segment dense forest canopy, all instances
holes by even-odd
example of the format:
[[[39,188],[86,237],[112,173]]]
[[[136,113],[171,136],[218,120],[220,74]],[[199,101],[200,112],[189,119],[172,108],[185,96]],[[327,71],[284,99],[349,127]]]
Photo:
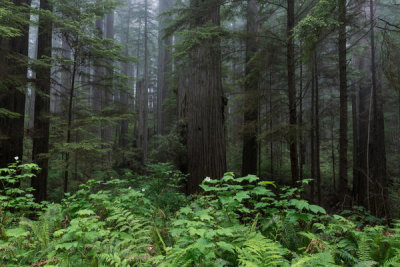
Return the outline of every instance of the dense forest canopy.
[[[400,2],[395,0],[31,0],[0,0],[0,266],[400,266],[400,80]]]

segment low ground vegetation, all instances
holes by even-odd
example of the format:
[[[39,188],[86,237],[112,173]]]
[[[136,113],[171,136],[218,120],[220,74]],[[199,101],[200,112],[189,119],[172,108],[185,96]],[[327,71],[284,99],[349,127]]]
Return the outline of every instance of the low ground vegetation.
[[[216,180],[206,177],[201,186],[203,193],[188,197],[181,193],[180,187],[186,177],[168,164],[157,164],[148,166],[148,174],[144,176],[132,174],[128,171],[117,179],[109,179],[105,181],[91,180],[73,194],[67,196],[58,204],[44,202],[40,204],[34,203],[31,188],[24,186],[39,168],[33,164],[20,165],[16,163],[1,171],[0,212],[0,266],[228,266],[400,266],[400,223],[395,221],[388,226],[381,220],[370,215],[360,208],[338,214],[327,214],[324,209],[301,198],[304,185],[309,184],[309,180],[302,181],[297,188],[280,187],[269,181],[263,181],[255,176],[237,177],[232,173],[226,173],[222,179]],[[22,189],[16,189],[15,184],[20,184]]]

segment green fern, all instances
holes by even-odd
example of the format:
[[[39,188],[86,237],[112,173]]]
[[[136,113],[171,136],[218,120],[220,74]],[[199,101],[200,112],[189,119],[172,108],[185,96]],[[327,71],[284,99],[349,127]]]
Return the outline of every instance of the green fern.
[[[238,260],[239,266],[251,267],[262,266],[286,266],[289,264],[284,257],[286,250],[279,245],[279,243],[274,242],[271,240],[266,238],[262,235],[260,233],[256,233],[251,236],[243,243],[241,247],[237,247],[236,250],[238,254]]]
[[[298,259],[297,259],[293,262],[291,266],[294,267],[310,267],[319,266],[324,267],[337,266],[341,266],[335,264],[334,259],[330,251],[326,251],[326,252],[314,254],[307,254]]]

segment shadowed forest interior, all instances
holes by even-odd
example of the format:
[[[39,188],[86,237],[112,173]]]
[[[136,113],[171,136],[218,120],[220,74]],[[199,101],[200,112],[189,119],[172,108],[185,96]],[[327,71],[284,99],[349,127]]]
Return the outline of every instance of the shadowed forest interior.
[[[400,2],[395,0],[0,0],[0,266],[400,266]]]

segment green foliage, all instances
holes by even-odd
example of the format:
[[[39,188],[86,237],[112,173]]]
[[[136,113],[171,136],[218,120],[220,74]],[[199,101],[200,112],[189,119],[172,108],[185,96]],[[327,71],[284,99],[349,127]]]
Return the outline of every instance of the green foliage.
[[[7,39],[17,37],[22,35],[23,26],[29,23],[26,15],[29,13],[29,7],[25,6],[16,6],[12,1],[8,0],[2,0],[0,3],[0,37]]]
[[[312,9],[297,25],[295,29],[295,34],[298,39],[302,40],[303,45],[306,50],[303,51],[307,59],[315,49],[316,44],[322,39],[323,35],[332,30],[332,28],[339,24],[336,19],[335,15],[336,7],[336,2],[328,0],[319,0]]]
[[[39,171],[39,167],[35,164],[22,164],[17,160],[15,163],[9,164],[9,167],[0,169],[0,211],[6,211],[13,210],[13,213],[20,214],[28,214],[33,212],[32,208],[36,209],[40,208],[40,205],[34,202],[34,198],[32,194],[33,188],[29,187],[23,188],[19,186],[23,183],[30,182],[30,179],[35,176],[34,172]]]
[[[285,187],[277,188],[273,182],[263,181],[253,175],[238,178],[227,172],[221,180],[206,178],[201,185],[205,194],[191,197],[189,202],[179,191],[183,176],[169,164],[148,165],[148,175],[134,175],[126,171],[124,180],[114,179],[104,182],[91,180],[72,195],[67,195],[61,204],[49,204],[35,217],[28,219],[19,211],[23,208],[30,210],[37,205],[30,202],[11,211],[0,210],[1,220],[0,263],[9,266],[17,265],[76,266],[375,266],[397,266],[400,262],[400,222],[394,221],[392,229],[381,225],[360,227],[357,219],[335,215],[327,215],[324,209],[299,198],[303,192],[302,185],[307,185],[309,180],[302,181],[298,188]],[[17,176],[31,177],[22,171],[18,174],[17,163],[10,166],[2,177],[9,182],[15,180]],[[33,165],[18,165],[27,172],[37,167]],[[1,204],[9,209],[13,200],[9,198]]]

